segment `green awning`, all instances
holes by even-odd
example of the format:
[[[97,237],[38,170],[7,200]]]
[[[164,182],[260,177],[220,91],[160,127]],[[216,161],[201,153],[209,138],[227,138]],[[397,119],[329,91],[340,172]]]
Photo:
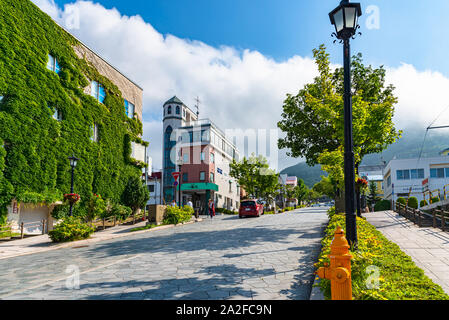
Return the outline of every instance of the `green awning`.
[[[211,190],[218,191],[218,185],[213,183],[183,183],[185,184],[181,184],[181,191],[192,190]]]

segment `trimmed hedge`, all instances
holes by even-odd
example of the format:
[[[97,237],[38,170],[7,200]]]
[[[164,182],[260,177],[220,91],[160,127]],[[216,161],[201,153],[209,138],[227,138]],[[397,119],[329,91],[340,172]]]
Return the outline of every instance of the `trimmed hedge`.
[[[426,200],[421,200],[420,205],[420,207],[427,206],[428,204]]]
[[[350,251],[353,256],[351,267],[352,271],[352,281],[353,299],[358,300],[449,300],[449,297],[440,286],[432,282],[421,269],[416,266],[410,257],[400,250],[399,246],[385,238],[377,229],[362,218],[357,218],[358,251]],[[322,251],[315,266],[318,268],[329,262],[328,256],[330,252],[330,246],[336,229],[338,225],[345,229],[345,217],[340,214],[334,214],[330,220],[325,232],[325,236],[322,240]],[[379,289],[368,289],[366,284],[369,277],[373,277],[367,272],[369,266],[379,267]],[[330,280],[321,279],[319,286],[326,298],[330,300]]]
[[[397,203],[399,203],[403,205],[406,205],[407,204],[407,200],[406,199],[402,197],[398,197],[397,199]]]
[[[408,206],[411,208],[418,209],[418,199],[415,197],[410,197],[408,200]]]
[[[375,204],[374,210],[377,211],[382,211],[391,210],[391,202],[388,200],[381,200]]]

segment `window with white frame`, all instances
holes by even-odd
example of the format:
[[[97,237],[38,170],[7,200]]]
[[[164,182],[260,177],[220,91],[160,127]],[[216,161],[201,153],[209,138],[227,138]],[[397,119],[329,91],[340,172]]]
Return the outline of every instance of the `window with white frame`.
[[[130,118],[134,118],[135,108],[134,104],[125,99],[124,102],[125,110],[125,114]]]
[[[92,96],[101,103],[103,103],[105,99],[106,95],[104,86],[100,83],[96,81],[92,81],[91,86],[91,96]]]
[[[47,69],[48,69],[59,74],[60,70],[60,67],[58,62],[56,58],[49,54],[48,55]]]

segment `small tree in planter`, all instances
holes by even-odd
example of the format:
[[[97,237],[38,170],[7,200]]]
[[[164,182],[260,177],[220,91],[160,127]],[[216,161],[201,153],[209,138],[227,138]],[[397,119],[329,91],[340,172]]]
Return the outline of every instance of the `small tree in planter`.
[[[122,198],[123,204],[131,208],[134,217],[138,210],[142,208],[146,204],[149,199],[149,192],[147,188],[143,185],[142,180],[138,177],[131,177],[128,181],[123,194]]]

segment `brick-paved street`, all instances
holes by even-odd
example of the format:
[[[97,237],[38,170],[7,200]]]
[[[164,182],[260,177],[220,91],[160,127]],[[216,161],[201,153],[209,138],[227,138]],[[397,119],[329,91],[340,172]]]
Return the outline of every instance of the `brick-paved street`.
[[[313,277],[313,265],[319,253],[323,229],[327,221],[326,208],[306,208],[289,213],[242,219],[235,216],[220,216],[198,223],[95,243],[87,247],[74,247],[0,260],[0,299],[309,299]],[[79,289],[68,289],[67,277],[74,274],[75,268],[79,268]]]

